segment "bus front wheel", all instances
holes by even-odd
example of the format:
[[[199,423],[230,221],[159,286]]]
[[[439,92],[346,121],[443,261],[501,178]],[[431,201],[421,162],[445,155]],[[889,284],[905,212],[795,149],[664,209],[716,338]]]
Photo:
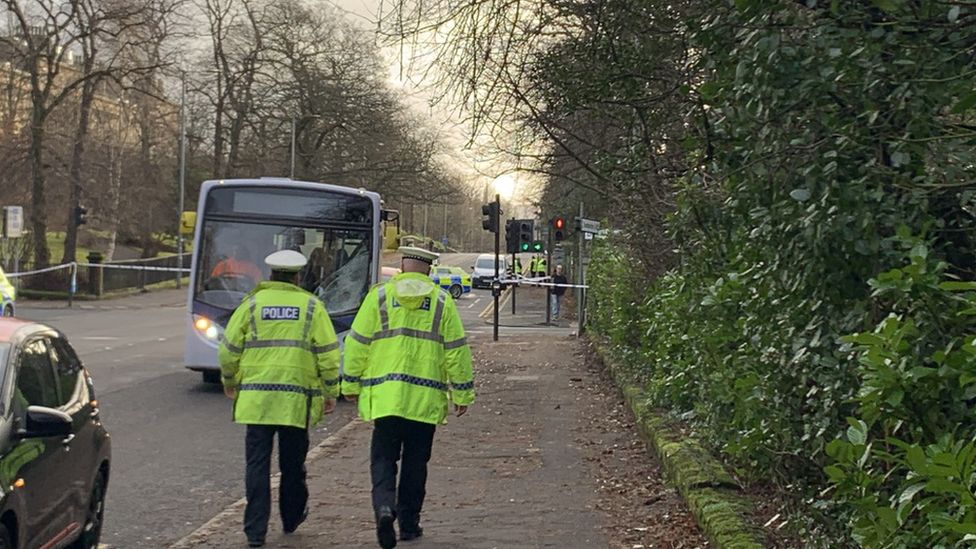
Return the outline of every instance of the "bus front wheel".
[[[209,371],[203,371],[202,374],[203,382],[206,383],[216,384],[221,382],[220,377],[220,372],[208,370]]]

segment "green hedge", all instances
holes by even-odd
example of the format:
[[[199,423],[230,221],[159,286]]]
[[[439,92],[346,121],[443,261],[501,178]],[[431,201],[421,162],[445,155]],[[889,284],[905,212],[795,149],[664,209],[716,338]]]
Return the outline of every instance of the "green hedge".
[[[976,105],[973,8],[962,3],[904,0],[776,2],[716,1],[680,4],[674,13],[697,70],[682,89],[689,97],[686,140],[668,143],[669,153],[679,147],[689,166],[676,181],[676,202],[667,226],[679,265],[648,283],[642,251],[624,246],[640,235],[641,220],[616,219],[627,239],[605,244],[593,264],[590,310],[593,328],[614,342],[616,355],[644,377],[651,399],[684,419],[745,478],[775,481],[804,505],[793,526],[811,546],[950,547],[976,542],[976,507],[973,503],[976,371],[973,289],[967,282],[976,276]]]
[[[886,316],[876,329],[839,336],[846,327],[842,307],[823,318],[798,295],[779,294],[757,297],[768,291],[761,276],[736,273],[708,281],[675,271],[659,279],[635,299],[632,263],[610,244],[597,250],[591,275],[590,314],[593,329],[614,342],[615,355],[643,378],[653,405],[665,407],[694,426],[699,435],[749,479],[772,479],[807,502],[797,532],[830,547],[856,540],[866,547],[948,547],[976,537],[976,509],[972,497],[976,473],[976,424],[972,403],[976,396],[976,349],[972,319],[976,311],[976,284],[947,281],[945,263],[929,258],[927,246],[917,239],[905,238],[906,266],[889,270],[870,281],[870,295],[861,303],[849,302],[848,311],[872,311]],[[780,313],[771,315],[771,302],[776,302]]]

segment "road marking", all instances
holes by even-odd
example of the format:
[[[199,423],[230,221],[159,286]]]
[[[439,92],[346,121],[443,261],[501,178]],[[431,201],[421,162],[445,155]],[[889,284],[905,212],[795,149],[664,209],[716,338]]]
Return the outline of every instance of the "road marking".
[[[246,497],[238,500],[227,507],[197,529],[170,546],[169,549],[188,549],[206,544],[207,538],[214,533],[226,530],[229,522],[238,523],[247,503]],[[354,429],[369,425],[358,418],[354,418],[330,436],[325,439],[309,451],[306,458],[306,464],[315,461],[321,457],[328,451],[341,445]],[[271,492],[277,491],[280,480],[280,473],[275,473],[271,478]]]
[[[479,297],[466,308],[470,309],[477,305],[481,300],[481,298]]]
[[[499,310],[506,305],[511,294],[512,286],[508,286],[502,293],[500,297],[499,306]],[[492,314],[494,309],[494,299],[492,299],[482,312],[478,316],[483,318],[490,314]]]

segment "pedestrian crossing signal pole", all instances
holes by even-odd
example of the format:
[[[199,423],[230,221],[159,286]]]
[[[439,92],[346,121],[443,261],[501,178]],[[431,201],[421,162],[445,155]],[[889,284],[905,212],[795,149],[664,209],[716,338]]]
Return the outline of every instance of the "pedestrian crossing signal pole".
[[[493,341],[498,341],[499,323],[499,303],[501,291],[501,286],[499,273],[500,261],[500,232],[498,229],[501,211],[500,204],[500,195],[496,194],[494,206],[495,245],[495,275],[493,285],[494,309],[493,314],[494,325],[493,328]]]
[[[494,300],[493,315],[494,324],[493,329],[493,340],[498,342],[499,314],[499,300],[501,292],[501,286],[499,274],[500,246],[500,230],[499,226],[501,212],[500,203],[500,195],[496,194],[494,202],[482,205],[482,214],[488,217],[482,220],[483,229],[490,231],[494,233],[494,258],[495,262],[494,277],[491,287]]]
[[[547,235],[546,258],[546,271],[543,276],[547,276],[551,268],[552,253],[551,252],[553,245],[553,237],[552,222]],[[551,316],[551,309],[552,289],[550,286],[546,286],[545,314],[546,326],[550,326],[552,321]]]
[[[552,261],[554,243],[563,240],[565,236],[565,220],[561,217],[553,217],[550,223],[550,229],[548,233],[548,238],[546,266],[547,271],[544,276],[550,276],[550,272],[554,272]],[[552,313],[553,286],[547,286],[546,299],[546,324],[550,326],[552,319],[551,317]]]
[[[512,261],[510,266],[514,279],[516,271],[515,268],[516,254],[518,247],[519,234],[518,233],[518,225],[519,221],[514,219],[509,219],[506,223],[506,253],[512,253]],[[510,284],[511,292],[512,314],[516,315],[516,284]]]
[[[516,313],[516,290],[517,284],[513,283],[512,282],[511,289],[512,315],[514,316]],[[516,255],[513,251],[512,256],[512,260],[511,267],[513,275],[513,278],[516,278],[515,274],[516,272],[515,266],[516,262]]]

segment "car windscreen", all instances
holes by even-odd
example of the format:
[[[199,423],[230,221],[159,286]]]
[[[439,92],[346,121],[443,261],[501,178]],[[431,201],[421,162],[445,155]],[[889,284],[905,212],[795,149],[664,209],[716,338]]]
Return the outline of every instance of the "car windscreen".
[[[261,281],[269,278],[270,270],[263,261],[266,256],[281,249],[299,251],[309,260],[300,274],[300,285],[321,299],[329,313],[334,315],[356,311],[370,286],[371,247],[369,230],[332,229],[294,224],[277,224],[269,222],[205,220],[201,231],[195,277],[195,299],[202,303],[228,310],[236,308],[246,294]]]
[[[487,270],[490,269],[494,269],[494,260],[491,258],[480,258],[476,261],[475,265],[477,269],[483,269]],[[504,268],[505,262],[500,260],[499,265],[500,268]]]

